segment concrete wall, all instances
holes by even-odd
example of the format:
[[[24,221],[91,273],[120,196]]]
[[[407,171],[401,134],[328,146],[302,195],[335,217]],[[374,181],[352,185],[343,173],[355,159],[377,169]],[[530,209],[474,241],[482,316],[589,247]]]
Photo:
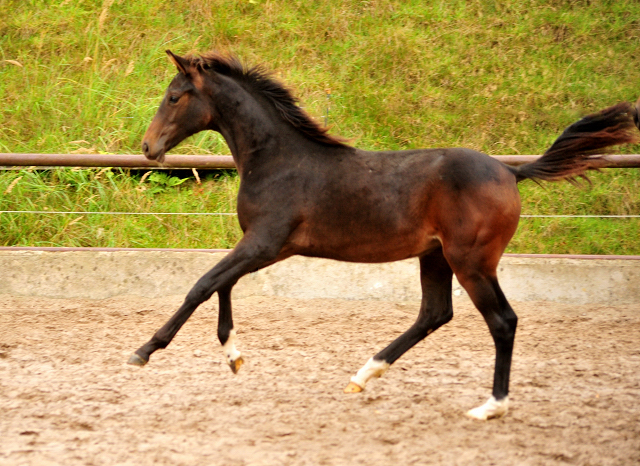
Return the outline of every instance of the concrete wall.
[[[178,251],[170,250],[68,250],[46,251],[0,248],[0,294],[47,297],[100,299],[120,295],[155,297],[186,294],[198,278],[225,256],[225,252]],[[294,257],[242,278],[233,291],[236,298],[255,295],[303,298],[331,298],[402,301],[420,300],[419,271],[417,259],[385,264],[353,264],[320,259]],[[540,257],[503,257],[499,269],[499,279],[507,298],[516,301],[541,300],[572,303],[632,304],[640,302],[640,260],[608,259],[575,259]],[[465,291],[455,281],[454,295],[463,296]]]

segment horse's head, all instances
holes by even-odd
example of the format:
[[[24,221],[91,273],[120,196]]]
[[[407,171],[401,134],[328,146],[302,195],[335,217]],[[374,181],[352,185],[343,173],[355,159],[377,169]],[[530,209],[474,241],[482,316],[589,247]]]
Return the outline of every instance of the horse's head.
[[[167,54],[179,72],[170,84],[157,112],[143,138],[142,149],[146,158],[162,162],[167,151],[174,147],[187,137],[198,132],[209,128],[213,118],[211,108],[205,87],[205,77],[201,68],[191,63],[188,59],[178,56],[167,50]]]

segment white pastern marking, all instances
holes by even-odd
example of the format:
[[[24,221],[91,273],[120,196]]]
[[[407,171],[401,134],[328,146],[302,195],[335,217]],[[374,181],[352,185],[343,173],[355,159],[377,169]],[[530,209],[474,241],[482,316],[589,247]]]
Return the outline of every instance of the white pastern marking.
[[[353,382],[362,388],[364,388],[367,382],[372,378],[376,377],[381,377],[386,371],[390,366],[390,364],[383,360],[375,360],[371,357],[366,364],[351,378],[352,383]]]
[[[508,409],[508,396],[498,402],[493,396],[483,405],[467,412],[468,417],[479,420],[488,420],[488,419],[500,417],[507,413]]]
[[[238,359],[241,355],[240,351],[237,350],[235,343],[237,339],[236,333],[234,329],[232,329],[227,340],[223,346],[223,350],[227,359],[227,362],[230,364]]]

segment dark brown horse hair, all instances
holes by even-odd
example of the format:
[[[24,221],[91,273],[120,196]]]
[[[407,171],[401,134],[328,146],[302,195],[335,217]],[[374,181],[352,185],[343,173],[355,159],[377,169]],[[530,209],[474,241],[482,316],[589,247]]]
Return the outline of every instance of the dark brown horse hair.
[[[332,146],[343,146],[348,147],[345,139],[328,134],[329,128],[320,126],[313,118],[298,105],[299,100],[293,95],[292,91],[273,78],[271,73],[262,66],[247,67],[236,57],[230,54],[223,54],[215,52],[210,52],[197,56],[190,55],[185,57],[191,65],[206,73],[210,70],[239,81],[245,84],[268,100],[277,110],[282,118],[307,137],[322,144]]]
[[[594,160],[600,158],[604,149],[610,146],[629,143],[636,143],[640,141],[636,127],[640,129],[637,106],[628,102],[623,102],[598,112],[586,116],[566,129],[556,140],[541,158],[532,163],[512,169],[519,181],[526,179],[552,181],[564,179],[575,182],[575,177],[585,177],[584,172],[594,167]]]

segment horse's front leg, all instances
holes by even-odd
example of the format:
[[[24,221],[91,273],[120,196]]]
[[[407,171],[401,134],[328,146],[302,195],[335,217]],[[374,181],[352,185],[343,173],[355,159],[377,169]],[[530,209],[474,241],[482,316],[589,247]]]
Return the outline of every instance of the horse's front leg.
[[[231,318],[231,308],[230,295],[232,287],[241,277],[250,272],[266,266],[284,258],[278,256],[283,242],[276,242],[264,235],[259,236],[254,234],[244,236],[234,250],[230,253],[213,268],[197,281],[194,287],[190,290],[181,306],[165,325],[158,330],[151,339],[131,356],[128,363],[134,365],[142,366],[147,363],[151,354],[157,350],[165,348],[200,304],[209,299],[217,290],[220,294],[220,325],[219,334],[222,344],[228,346],[224,350],[229,352],[234,363],[232,370],[236,371],[239,367],[237,360],[240,356],[235,347],[233,340],[229,341],[233,334],[233,324]]]
[[[218,290],[219,304],[218,338],[222,346],[227,362],[234,374],[237,373],[244,361],[240,352],[236,347],[236,334],[234,327],[232,316],[231,291],[232,287],[227,287]]]

